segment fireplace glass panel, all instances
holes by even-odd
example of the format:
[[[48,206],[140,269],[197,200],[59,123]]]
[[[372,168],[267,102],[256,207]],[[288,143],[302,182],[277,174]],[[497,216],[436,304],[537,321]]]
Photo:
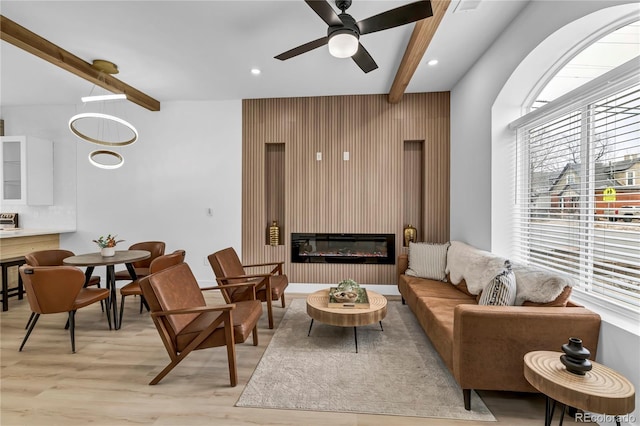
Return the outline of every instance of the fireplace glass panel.
[[[292,263],[329,263],[366,264],[395,264],[395,234],[356,234],[304,233],[292,233]]]

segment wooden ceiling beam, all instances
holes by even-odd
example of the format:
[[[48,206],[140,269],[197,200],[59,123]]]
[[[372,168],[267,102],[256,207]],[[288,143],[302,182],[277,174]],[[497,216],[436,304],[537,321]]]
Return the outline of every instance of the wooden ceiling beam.
[[[65,50],[14,22],[0,14],[0,38],[5,41],[80,77],[113,93],[126,95],[128,100],[152,111],[160,111],[160,102],[137,89],[115,78],[111,75],[103,73],[93,68],[91,64]]]
[[[400,102],[409,83],[421,61],[439,25],[443,18],[450,3],[450,0],[431,0],[433,16],[416,22],[409,42],[395,77],[388,96],[388,102],[394,104]]]

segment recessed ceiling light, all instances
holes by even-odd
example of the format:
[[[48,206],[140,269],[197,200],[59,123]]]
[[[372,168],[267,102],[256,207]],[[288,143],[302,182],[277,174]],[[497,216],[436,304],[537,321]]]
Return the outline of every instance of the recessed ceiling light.
[[[259,75],[261,72],[261,70],[257,68],[252,68],[251,71],[252,74],[255,75]]]
[[[433,59],[429,61],[428,60],[428,65],[430,66],[434,66],[438,64],[439,61],[437,59]]]

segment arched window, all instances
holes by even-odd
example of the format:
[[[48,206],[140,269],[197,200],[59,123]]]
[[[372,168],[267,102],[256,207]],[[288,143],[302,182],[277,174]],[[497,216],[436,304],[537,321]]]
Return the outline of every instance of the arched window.
[[[529,113],[512,123],[511,128],[517,130],[518,139],[517,158],[518,170],[516,195],[517,203],[514,236],[519,260],[574,276],[581,291],[635,312],[640,308],[640,190],[635,178],[640,171],[640,23],[636,21],[605,36],[584,49],[564,65],[548,82],[531,105]]]
[[[535,110],[613,69],[632,59],[640,54],[640,22],[636,21],[612,32],[595,41],[577,54],[557,72],[540,92],[528,109]]]

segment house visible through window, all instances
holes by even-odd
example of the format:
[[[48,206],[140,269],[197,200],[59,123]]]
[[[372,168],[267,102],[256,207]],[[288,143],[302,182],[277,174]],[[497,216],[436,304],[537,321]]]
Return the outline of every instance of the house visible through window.
[[[544,117],[519,129],[519,156],[522,160],[519,168],[522,172],[518,178],[518,222],[516,232],[519,260],[572,275],[583,290],[635,310],[640,309],[640,186],[633,186],[635,169],[640,170],[640,85],[635,85],[616,93],[609,94],[583,105],[575,105],[572,111],[556,116]]]

